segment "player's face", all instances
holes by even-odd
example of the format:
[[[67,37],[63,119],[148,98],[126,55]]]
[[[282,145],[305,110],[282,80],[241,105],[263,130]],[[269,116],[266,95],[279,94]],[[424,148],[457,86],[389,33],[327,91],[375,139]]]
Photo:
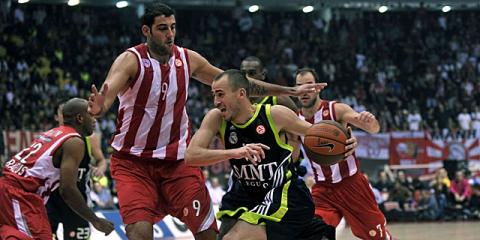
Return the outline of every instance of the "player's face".
[[[236,91],[232,91],[230,86],[226,75],[219,80],[212,82],[212,92],[214,96],[214,101],[215,107],[221,111],[223,117],[226,121],[230,121],[237,116],[240,109],[238,98],[239,93],[240,89]]]
[[[154,22],[151,27],[145,26],[144,25],[142,29],[144,34],[147,38],[148,43],[150,48],[156,53],[160,55],[169,55],[171,54],[176,32],[176,25],[175,16],[173,15],[166,17],[162,15],[155,17]]]
[[[300,103],[303,109],[304,108],[309,108],[315,105],[315,104],[318,99],[318,93],[306,93],[303,95],[298,97]],[[302,74],[298,74],[296,77],[296,86],[300,86],[306,84],[311,84],[315,83],[315,79],[313,75],[309,72]]]
[[[82,126],[85,136],[89,136],[92,135],[94,130],[96,126],[96,120],[92,115],[87,112],[83,113],[83,121]]]
[[[242,68],[240,70],[245,73],[248,77],[251,77],[260,80],[265,80],[266,76],[266,72],[264,68],[263,69],[259,62],[255,61],[242,61],[240,68]]]

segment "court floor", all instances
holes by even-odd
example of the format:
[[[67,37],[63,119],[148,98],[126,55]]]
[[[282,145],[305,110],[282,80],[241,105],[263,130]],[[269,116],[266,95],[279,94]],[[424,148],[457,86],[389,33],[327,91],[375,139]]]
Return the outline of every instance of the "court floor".
[[[421,223],[392,223],[387,225],[387,227],[394,237],[395,239],[402,240],[476,240],[480,239],[480,221],[472,222],[443,222]],[[337,240],[352,240],[357,238],[353,236],[349,227],[340,227],[337,231]]]

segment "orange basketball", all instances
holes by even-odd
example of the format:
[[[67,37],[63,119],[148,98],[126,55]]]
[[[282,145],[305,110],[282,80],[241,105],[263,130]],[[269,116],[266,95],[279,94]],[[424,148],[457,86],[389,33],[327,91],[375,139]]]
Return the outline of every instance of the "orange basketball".
[[[307,156],[313,161],[321,165],[332,165],[344,159],[346,140],[350,137],[348,132],[342,125],[335,121],[329,120],[323,120],[318,123],[313,125],[308,129],[304,139],[304,145]]]

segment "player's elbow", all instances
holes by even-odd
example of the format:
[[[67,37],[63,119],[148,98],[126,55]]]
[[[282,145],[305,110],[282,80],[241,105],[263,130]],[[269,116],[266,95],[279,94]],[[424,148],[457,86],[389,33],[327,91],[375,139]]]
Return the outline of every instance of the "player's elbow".
[[[380,132],[380,126],[378,123],[376,124],[370,129],[369,133],[371,134],[375,134]]]
[[[185,153],[185,161],[186,165],[191,166],[199,166],[198,163],[198,154],[196,154],[194,149],[192,147],[188,147]]]
[[[59,191],[61,197],[66,201],[68,201],[69,197],[71,197],[73,195],[72,192],[73,191],[72,187],[65,184],[60,184]]]

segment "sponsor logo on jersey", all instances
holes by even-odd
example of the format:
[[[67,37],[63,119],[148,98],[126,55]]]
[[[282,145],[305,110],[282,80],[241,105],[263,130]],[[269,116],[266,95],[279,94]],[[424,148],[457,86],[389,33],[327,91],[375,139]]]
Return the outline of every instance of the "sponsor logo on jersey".
[[[256,132],[261,135],[265,133],[265,127],[262,125],[258,125],[256,129]]]

